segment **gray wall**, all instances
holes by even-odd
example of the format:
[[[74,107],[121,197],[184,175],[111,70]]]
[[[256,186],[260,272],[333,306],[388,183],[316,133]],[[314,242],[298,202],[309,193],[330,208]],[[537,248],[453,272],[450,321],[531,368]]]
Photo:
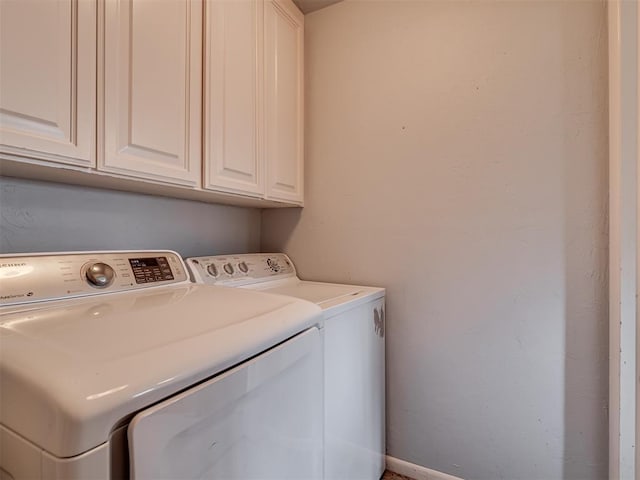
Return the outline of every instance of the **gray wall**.
[[[388,288],[387,366],[389,455],[468,479],[604,479],[607,475],[607,73],[605,3],[590,1],[345,1],[306,16],[306,170],[306,207],[302,210],[265,210],[262,219],[262,249],[288,251],[306,279],[381,285]]]
[[[205,255],[215,253],[250,252],[258,251],[260,239],[260,210],[208,204],[199,202],[50,183],[0,177],[0,253],[55,251],[130,249],[172,249],[185,256]]]

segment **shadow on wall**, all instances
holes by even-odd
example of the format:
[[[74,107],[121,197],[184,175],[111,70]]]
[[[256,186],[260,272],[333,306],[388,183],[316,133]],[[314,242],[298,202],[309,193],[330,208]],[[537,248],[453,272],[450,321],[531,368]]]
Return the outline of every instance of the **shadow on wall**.
[[[266,253],[287,252],[289,244],[289,240],[293,237],[293,234],[301,220],[303,212],[303,208],[287,208],[285,209],[264,209],[262,212],[262,219],[266,215],[276,214],[278,219],[277,227],[268,232],[268,235],[261,235],[261,251]],[[292,258],[295,266],[296,259]]]
[[[607,125],[607,97],[578,87],[567,79],[580,74],[588,75],[590,85],[606,84],[608,75],[607,52],[607,15],[602,15],[594,42],[596,63],[591,63],[565,48],[573,43],[564,29],[564,64],[567,70],[575,70],[564,76],[564,109],[571,114],[564,130],[564,241],[565,281],[564,408],[563,479],[607,478],[608,407],[607,403],[608,379],[608,166],[608,146],[602,125]],[[585,104],[592,105],[591,121],[584,113]],[[591,265],[591,271],[584,266]],[[598,173],[589,175],[588,171]]]
[[[607,267],[608,251],[606,243],[601,240],[606,234],[608,223],[606,213],[601,211],[600,218],[596,219],[598,232],[593,228],[585,228],[585,217],[590,213],[576,190],[571,187],[573,177],[579,176],[580,165],[574,165],[573,171],[567,172],[567,191],[565,235],[565,299],[564,390],[564,448],[563,479],[605,478],[608,467],[606,450],[608,434],[608,410],[606,393],[608,389],[608,303],[607,299],[608,283]],[[590,272],[584,271],[585,257],[591,257],[596,268]],[[577,242],[577,236],[583,237]]]
[[[258,251],[260,239],[260,210],[211,204],[192,201],[108,190],[0,177],[0,253],[10,253],[148,249],[175,250],[183,256],[252,252]]]

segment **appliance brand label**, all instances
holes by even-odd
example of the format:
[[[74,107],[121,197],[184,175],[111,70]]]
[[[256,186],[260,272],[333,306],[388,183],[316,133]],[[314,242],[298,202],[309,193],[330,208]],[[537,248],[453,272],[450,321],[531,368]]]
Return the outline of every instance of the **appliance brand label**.
[[[25,262],[22,263],[4,263],[0,264],[0,268],[1,268],[20,267],[25,266],[28,264]]]
[[[33,296],[35,292],[30,291],[30,292],[18,294],[6,295],[0,296],[0,300],[7,300],[16,298],[29,297]]]

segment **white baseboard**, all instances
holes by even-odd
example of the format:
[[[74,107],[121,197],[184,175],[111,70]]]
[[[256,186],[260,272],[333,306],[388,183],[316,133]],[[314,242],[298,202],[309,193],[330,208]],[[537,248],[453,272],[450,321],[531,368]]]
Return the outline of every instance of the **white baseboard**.
[[[416,480],[464,480],[458,477],[421,466],[407,462],[391,456],[386,456],[386,467],[389,471],[410,477]]]

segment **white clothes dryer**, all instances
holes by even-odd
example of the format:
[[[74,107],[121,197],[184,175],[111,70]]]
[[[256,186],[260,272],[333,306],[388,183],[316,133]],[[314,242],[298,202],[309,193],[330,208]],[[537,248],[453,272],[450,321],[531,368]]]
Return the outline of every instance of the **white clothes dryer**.
[[[185,260],[195,282],[201,283],[249,288],[311,301],[323,308],[324,322],[324,361],[325,445],[324,478],[330,480],[378,480],[385,470],[385,290],[381,288],[303,281],[298,278],[292,261],[284,254],[241,254],[190,258]]]
[[[322,479],[323,423],[317,412],[322,411],[322,338],[318,328],[322,313],[316,305],[289,297],[190,283],[182,258],[170,251],[0,255],[0,478],[7,479],[219,479]]]

